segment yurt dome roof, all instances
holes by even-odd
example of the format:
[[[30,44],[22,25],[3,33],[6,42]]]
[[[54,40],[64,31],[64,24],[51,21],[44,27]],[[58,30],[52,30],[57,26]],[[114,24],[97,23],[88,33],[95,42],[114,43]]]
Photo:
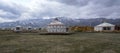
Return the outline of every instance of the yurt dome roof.
[[[63,23],[58,21],[54,21],[49,24],[50,25],[63,25]]]
[[[59,19],[56,19],[49,24],[50,25],[63,25],[63,23],[59,21],[57,20]]]
[[[115,25],[105,22],[103,23],[96,26],[115,26]]]

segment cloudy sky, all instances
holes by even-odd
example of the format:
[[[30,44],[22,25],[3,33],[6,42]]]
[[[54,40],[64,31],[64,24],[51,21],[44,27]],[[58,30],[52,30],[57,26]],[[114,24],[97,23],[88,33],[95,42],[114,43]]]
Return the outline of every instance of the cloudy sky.
[[[57,17],[62,17],[77,18],[82,18],[86,19],[91,18],[97,18],[101,17],[108,18],[120,18],[120,0],[0,0],[0,22],[9,22],[19,20],[33,19],[42,18],[47,19]]]

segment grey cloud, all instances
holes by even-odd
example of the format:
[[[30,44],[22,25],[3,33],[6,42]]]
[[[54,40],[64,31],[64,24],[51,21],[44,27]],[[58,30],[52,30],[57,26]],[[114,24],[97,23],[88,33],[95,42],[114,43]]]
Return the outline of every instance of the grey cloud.
[[[69,5],[80,6],[84,6],[89,4],[90,3],[94,3],[95,5],[98,4],[105,6],[109,6],[120,5],[120,0],[53,0],[51,1],[56,1]]]
[[[79,11],[74,13],[76,13],[80,12],[78,15],[78,16],[80,19],[82,15],[86,17],[86,18],[92,16],[94,18],[93,14],[94,15],[98,17],[100,17],[111,18],[109,17],[112,16],[111,19],[112,17],[116,17],[120,18],[120,16],[118,16],[120,13],[120,9],[119,11],[120,7],[120,0],[52,0],[55,1],[71,6],[72,4],[72,6],[76,6],[78,9],[75,9]],[[88,11],[87,14],[83,14],[87,11]],[[85,9],[87,10],[84,10],[84,9],[84,7],[87,7]],[[84,11],[79,10],[80,9],[81,9]]]
[[[80,6],[84,6],[88,4],[90,0],[53,0],[51,1],[56,1],[69,5]]]
[[[5,14],[4,15],[0,15],[0,17],[5,18],[15,19],[16,18],[20,16],[20,15],[9,13],[11,12],[5,12]],[[3,11],[3,13],[4,13],[4,12]]]
[[[107,7],[115,6],[119,6],[120,4],[120,0],[93,0],[94,5],[95,4],[99,4]]]
[[[26,20],[28,18],[29,20],[29,16],[31,18],[36,18],[51,17],[62,16],[76,18],[94,18],[98,17],[113,18],[120,18],[120,9],[119,11],[120,7],[120,0],[46,0],[45,4],[44,1],[41,5],[41,3],[38,3],[41,1],[37,0],[39,1],[33,4],[35,4],[35,9],[33,5],[31,8],[34,8],[32,10],[24,6],[16,4],[17,3],[12,3],[12,5],[11,5],[4,3],[0,2],[0,10],[2,10],[2,11],[7,13],[4,15],[0,15],[1,18],[5,18],[14,19],[19,18],[24,19],[24,16]]]
[[[4,18],[8,18],[13,19],[18,18],[26,9],[26,8],[20,5],[13,3],[10,5],[6,3],[0,2],[0,10],[1,10],[7,14],[3,15],[0,15],[0,17]]]

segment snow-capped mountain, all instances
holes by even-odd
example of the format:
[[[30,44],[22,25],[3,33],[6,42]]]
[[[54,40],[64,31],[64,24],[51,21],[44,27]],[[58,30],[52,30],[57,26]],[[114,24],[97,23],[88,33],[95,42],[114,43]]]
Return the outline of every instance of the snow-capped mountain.
[[[58,17],[59,21],[63,22],[66,26],[93,26],[97,25],[101,23],[105,20],[107,22],[112,23],[110,24],[120,25],[120,19],[108,19],[102,18],[88,19],[75,19],[63,17],[59,17],[59,19]],[[44,27],[48,25],[46,24],[48,24],[53,20],[55,19],[53,18],[49,19],[33,19],[18,21],[14,22],[10,22],[0,23],[0,27],[2,28],[3,27],[14,27],[18,25],[22,26],[26,26],[27,28],[27,26],[38,27]]]

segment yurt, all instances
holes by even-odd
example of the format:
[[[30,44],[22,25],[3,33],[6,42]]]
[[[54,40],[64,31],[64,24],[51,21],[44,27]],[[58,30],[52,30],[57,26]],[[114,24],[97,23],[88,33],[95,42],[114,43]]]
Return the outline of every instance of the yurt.
[[[94,31],[114,31],[115,29],[115,25],[105,22],[103,23],[102,23],[94,27]]]
[[[63,33],[68,32],[66,30],[66,26],[56,18],[49,24],[48,24],[47,28],[47,32],[50,33]]]
[[[23,28],[20,26],[16,26],[14,30],[16,32],[21,32]]]
[[[28,26],[27,29],[29,31],[33,30],[34,29],[30,26]]]

